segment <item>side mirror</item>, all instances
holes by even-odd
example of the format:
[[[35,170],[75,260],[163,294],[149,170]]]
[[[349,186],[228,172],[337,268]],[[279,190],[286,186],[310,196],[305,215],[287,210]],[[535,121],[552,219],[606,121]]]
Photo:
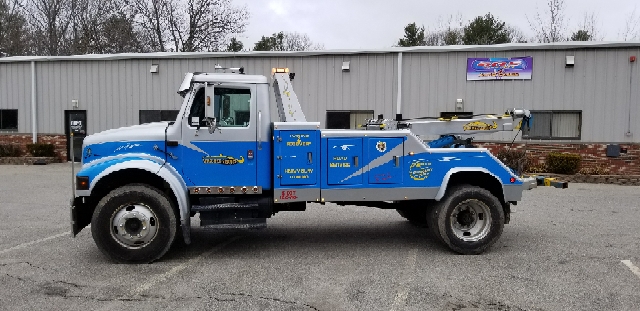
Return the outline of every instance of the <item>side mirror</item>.
[[[220,133],[221,132],[219,128],[218,127],[217,120],[214,116],[213,118],[206,117],[205,120],[207,124],[210,135],[211,134],[215,132],[217,129]]]
[[[215,89],[214,85],[207,84],[205,90],[205,120],[209,130],[210,135],[216,131],[216,130],[221,131],[218,127],[218,120],[216,114],[219,110],[219,103],[215,101]]]

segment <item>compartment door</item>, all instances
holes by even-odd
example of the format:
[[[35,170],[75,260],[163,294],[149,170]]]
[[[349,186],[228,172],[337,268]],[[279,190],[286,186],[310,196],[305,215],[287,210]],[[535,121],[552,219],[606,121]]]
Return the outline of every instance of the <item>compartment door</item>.
[[[369,184],[403,184],[403,161],[402,157],[404,153],[403,148],[404,137],[397,138],[368,138],[367,146],[368,156],[367,162],[371,168],[368,179]]]
[[[319,167],[320,159],[318,153],[317,131],[294,130],[288,131],[279,131],[277,147],[276,160],[280,161],[280,185],[284,186],[301,185],[316,185],[318,182],[318,177],[317,168]]]
[[[362,138],[328,138],[328,142],[327,175],[327,184],[332,185],[355,185],[363,183],[363,172],[362,168],[364,164],[363,159],[362,145],[363,141]]]

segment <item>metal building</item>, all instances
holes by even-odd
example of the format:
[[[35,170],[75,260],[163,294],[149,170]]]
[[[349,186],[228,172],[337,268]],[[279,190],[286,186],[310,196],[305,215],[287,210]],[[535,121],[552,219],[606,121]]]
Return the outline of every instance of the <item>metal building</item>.
[[[553,44],[512,44],[488,46],[462,46],[395,48],[383,50],[344,50],[300,52],[184,53],[169,53],[93,55],[62,57],[16,57],[0,58],[0,134],[31,134],[34,140],[40,133],[65,135],[65,124],[79,115],[85,114],[83,126],[87,134],[114,128],[174,117],[182,102],[176,92],[186,72],[213,72],[217,63],[225,67],[244,67],[247,73],[269,76],[273,67],[289,67],[295,74],[294,86],[308,120],[317,121],[328,127],[354,127],[366,118],[381,114],[390,119],[400,112],[405,117],[441,116],[488,113],[502,113],[508,108],[523,107],[534,111],[534,129],[524,134],[531,139],[551,142],[606,143],[640,143],[640,125],[635,119],[640,116],[640,69],[636,57],[640,57],[640,42],[572,42]],[[525,57],[534,59],[531,80],[467,81],[467,61],[471,58]],[[500,133],[481,139],[504,141],[513,139],[514,133]]]

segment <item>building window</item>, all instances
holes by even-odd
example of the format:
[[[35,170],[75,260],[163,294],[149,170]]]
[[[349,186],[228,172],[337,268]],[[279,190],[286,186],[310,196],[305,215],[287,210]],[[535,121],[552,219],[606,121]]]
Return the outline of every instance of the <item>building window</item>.
[[[473,112],[441,112],[440,114],[440,118],[450,119],[454,117],[456,117],[460,119],[469,119],[473,117]]]
[[[16,109],[0,109],[0,130],[7,131],[17,131],[18,127],[18,110]]]
[[[169,121],[175,121],[180,110],[139,110],[139,123],[142,124],[154,122]]]
[[[326,118],[326,129],[356,129],[360,127],[365,124],[367,119],[372,119],[374,112],[367,110],[364,111],[360,110],[342,110],[338,111],[327,111]]]
[[[581,138],[581,117],[582,111],[552,111],[532,110],[531,114],[533,118],[528,130],[525,126],[523,129],[523,138],[532,139],[567,140],[576,140]]]

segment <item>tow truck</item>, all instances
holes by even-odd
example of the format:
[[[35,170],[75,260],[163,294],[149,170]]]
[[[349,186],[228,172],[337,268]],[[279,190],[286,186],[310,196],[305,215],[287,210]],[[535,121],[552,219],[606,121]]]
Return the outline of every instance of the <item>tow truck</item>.
[[[497,241],[510,220],[511,206],[521,200],[525,182],[486,149],[472,147],[470,136],[518,129],[531,115],[526,109],[511,109],[500,115],[476,115],[466,119],[403,119],[400,115],[388,120],[381,115],[354,130],[322,129],[319,122],[307,121],[293,88],[294,75],[286,68],[273,68],[271,84],[266,76],[245,74],[243,68],[230,68],[223,72],[187,74],[178,91],[184,102],[175,121],[145,124],[104,131],[84,138],[82,150],[82,167],[75,176],[74,195],[71,202],[71,221],[73,237],[89,224],[96,246],[113,261],[128,263],[152,262],[162,257],[175,241],[191,242],[191,217],[199,216],[200,227],[215,229],[257,229],[266,227],[266,220],[281,211],[304,211],[308,203],[366,206],[395,210],[411,222],[423,224],[443,243],[455,252],[463,254],[480,254]],[[270,83],[273,87],[278,116],[270,116]],[[435,134],[439,139],[424,141],[422,137]]]

